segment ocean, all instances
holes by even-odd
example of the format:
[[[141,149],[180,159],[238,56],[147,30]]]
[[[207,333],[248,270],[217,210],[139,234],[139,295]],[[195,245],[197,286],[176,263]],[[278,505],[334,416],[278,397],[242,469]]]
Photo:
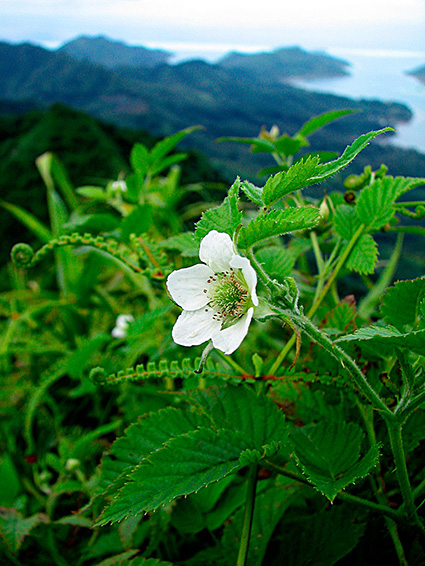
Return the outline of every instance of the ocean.
[[[291,82],[296,86],[310,90],[336,94],[356,99],[376,99],[403,103],[411,109],[414,117],[407,123],[398,125],[396,134],[392,139],[392,143],[404,147],[413,148],[425,153],[425,86],[405,72],[425,64],[425,52],[370,49],[333,48],[325,51],[330,55],[346,60],[351,65],[347,69],[351,75],[328,79],[298,80]],[[168,49],[174,53],[172,62],[176,63],[190,59],[203,59],[214,63],[230,50],[249,52],[268,51],[272,49],[265,46],[229,46],[213,44],[172,43],[148,46]]]

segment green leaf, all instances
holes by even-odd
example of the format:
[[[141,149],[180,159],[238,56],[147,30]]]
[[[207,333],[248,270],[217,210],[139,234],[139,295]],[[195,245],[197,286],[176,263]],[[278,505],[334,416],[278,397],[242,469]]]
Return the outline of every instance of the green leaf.
[[[243,435],[234,431],[222,429],[217,430],[200,428],[167,441],[164,447],[150,454],[149,458],[141,462],[129,476],[129,483],[126,483],[112,503],[102,514],[97,521],[97,525],[118,521],[126,517],[148,512],[168,503],[177,497],[195,492],[215,481],[219,480],[240,468],[239,457],[249,446]]]
[[[225,142],[229,141],[239,143],[251,145],[251,151],[255,153],[272,153],[276,152],[274,144],[270,141],[263,138],[250,138],[228,137],[223,137],[216,140],[219,142]]]
[[[144,145],[140,143],[136,143],[132,148],[130,155],[130,163],[133,170],[143,176],[147,174],[149,163],[148,158],[149,154],[148,150]]]
[[[256,497],[251,531],[251,535],[246,566],[258,566],[262,564],[270,540],[277,525],[287,509],[292,504],[298,490],[297,486],[290,480],[280,478],[262,492],[258,493],[258,488]],[[226,525],[222,540],[223,552],[228,558],[227,564],[235,564],[238,553],[244,518],[245,509],[241,508],[234,516],[230,522]]]
[[[386,326],[373,325],[358,330],[354,333],[338,338],[337,342],[349,341],[353,341],[360,344],[365,343],[374,348],[374,352],[382,357],[388,357],[394,355],[395,348],[407,348],[421,355],[425,355],[425,329],[402,334],[396,327],[390,325]]]
[[[318,210],[310,205],[298,208],[287,208],[283,210],[273,210],[267,214],[258,216],[241,229],[238,236],[237,245],[240,249],[248,249],[263,241],[273,237],[301,230],[310,229],[317,225],[320,221],[321,217]]]
[[[355,271],[361,274],[370,274],[374,272],[375,266],[377,260],[378,254],[377,244],[376,243],[370,234],[363,234],[356,242],[346,262],[346,267],[350,270]]]
[[[405,326],[414,327],[417,325],[420,314],[420,306],[421,302],[425,296],[425,278],[419,278],[414,280],[399,281],[392,287],[388,288],[382,300],[381,312],[385,321],[390,324],[395,326],[398,330],[402,332]]]
[[[388,223],[394,215],[395,211],[393,206],[397,196],[397,187],[392,178],[387,177],[378,180],[362,189],[356,203],[357,214],[361,223],[365,224],[368,230],[373,231],[377,231]]]
[[[240,181],[238,177],[229,190],[228,195],[220,206],[204,212],[200,220],[196,225],[195,237],[200,241],[204,237],[212,230],[229,234],[232,238],[236,228],[241,224],[242,214],[238,209]]]
[[[134,234],[138,236],[148,231],[152,223],[153,212],[151,204],[146,204],[142,205],[137,205],[131,213],[127,216],[125,218],[121,226],[121,232],[124,241],[129,241],[130,235]]]
[[[68,207],[72,210],[76,210],[79,206],[79,202],[75,194],[73,186],[69,179],[67,172],[64,166],[57,156],[52,153],[48,152],[40,156],[36,160],[36,164],[46,186],[49,190],[53,190],[55,185],[57,186]]]
[[[314,184],[323,181],[344,168],[364,149],[369,145],[370,141],[376,137],[376,136],[389,131],[393,131],[393,128],[388,127],[377,131],[370,132],[361,136],[354,141],[352,145],[348,146],[340,157],[333,161],[323,164],[319,164],[316,169],[315,174],[310,180],[310,184]]]
[[[46,225],[37,219],[34,215],[20,207],[11,203],[9,203],[0,199],[0,206],[12,214],[19,221],[31,231],[42,243],[48,243],[52,239],[53,235]]]
[[[334,224],[336,233],[344,239],[350,241],[353,236],[361,225],[361,223],[356,213],[356,208],[347,204],[343,204],[338,206],[337,206],[334,217]]]
[[[179,250],[182,257],[197,257],[199,254],[199,242],[195,238],[194,232],[184,232],[174,236],[170,237],[159,244],[162,248],[169,250]]]
[[[38,513],[27,518],[24,518],[20,512],[12,508],[0,507],[0,537],[1,537],[12,554],[16,554],[21,546],[25,538],[30,532],[30,531],[41,523],[48,523],[49,521],[48,517],[42,513]]]
[[[125,436],[120,438],[115,441],[109,453],[103,457],[101,467],[101,475],[97,490],[98,495],[104,492],[119,479],[114,489],[123,485],[124,481],[119,480],[120,476],[130,473],[142,460],[161,447],[172,438],[191,431],[201,425],[209,426],[210,420],[204,417],[200,417],[197,413],[179,410],[170,407],[151,414],[140,421],[130,426],[125,432]]]
[[[278,173],[274,176],[269,178],[263,189],[262,195],[262,199],[265,205],[270,207],[285,196],[308,185],[310,180],[315,173],[319,162],[319,157],[308,157],[305,161],[302,159],[298,161],[285,172]]]
[[[296,154],[302,147],[308,145],[308,142],[301,136],[295,137],[291,137],[286,134],[284,134],[273,143],[277,152],[285,156],[292,156]]]
[[[290,433],[295,446],[295,456],[297,463],[312,485],[332,502],[340,491],[364,477],[378,464],[380,445],[373,446],[365,456],[359,460],[361,443],[364,435],[359,426],[353,423],[322,422],[316,425],[310,425],[300,428],[293,428]]]
[[[280,282],[284,282],[285,278],[291,275],[295,262],[295,258],[286,248],[278,246],[270,246],[259,249],[255,254],[257,259],[269,276],[273,279],[275,279]]]
[[[342,117],[359,111],[355,109],[348,109],[344,110],[339,110],[325,113],[317,116],[313,118],[304,124],[298,133],[306,137],[307,137],[316,131],[322,128],[328,124]]]
[[[245,193],[249,200],[250,200],[258,206],[262,208],[263,204],[262,196],[263,188],[258,187],[251,183],[247,181],[243,181],[240,186],[241,190]]]
[[[200,409],[213,420],[215,426],[222,428],[229,428],[237,432],[241,432],[248,443],[247,448],[259,449],[275,440],[283,445],[287,439],[287,427],[283,413],[278,408],[271,398],[265,395],[259,396],[251,389],[244,386],[235,387],[230,385],[223,387],[214,387],[206,391],[195,391],[190,398],[196,405]]]
[[[99,200],[104,201],[108,200],[108,196],[106,192],[103,188],[95,186],[81,186],[76,189],[76,193],[86,198],[94,200]]]
[[[279,544],[275,550],[275,556],[285,555],[285,566],[332,566],[337,563],[355,548],[362,536],[365,528],[364,523],[360,523],[355,513],[345,505],[333,505],[328,508],[317,511],[312,514],[301,510],[290,520],[284,520],[280,525]],[[279,560],[270,562],[269,566],[280,566]]]
[[[150,152],[149,157],[149,162],[155,175],[173,162],[170,162],[164,165],[164,158],[181,140],[194,131],[200,129],[200,126],[192,126],[181,131],[171,136],[167,137],[155,144],[155,145]],[[181,153],[178,161],[180,161],[187,156]]]
[[[398,177],[386,176],[383,180],[392,184],[397,199],[404,194],[409,191],[421,186],[425,185],[425,178],[402,177]]]
[[[11,506],[14,504],[15,500],[21,491],[21,487],[18,473],[10,456],[8,453],[3,453],[0,457],[0,506]]]

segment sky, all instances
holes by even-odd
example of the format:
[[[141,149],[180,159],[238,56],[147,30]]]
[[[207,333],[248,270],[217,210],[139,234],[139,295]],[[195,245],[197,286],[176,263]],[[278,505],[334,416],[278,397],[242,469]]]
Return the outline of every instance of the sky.
[[[80,35],[104,35],[133,44],[179,49],[195,50],[200,44],[213,57],[215,52],[233,49],[256,50],[296,44],[308,49],[347,48],[425,52],[425,0],[358,0],[351,2],[338,0],[206,0],[0,0],[0,40],[12,42],[29,41],[46,46],[54,47]]]

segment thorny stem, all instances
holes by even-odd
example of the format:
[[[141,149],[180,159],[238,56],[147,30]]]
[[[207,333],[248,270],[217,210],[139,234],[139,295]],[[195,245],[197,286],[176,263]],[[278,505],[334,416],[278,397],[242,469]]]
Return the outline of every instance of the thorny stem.
[[[361,224],[353,236],[345,249],[341,255],[332,273],[311,307],[307,314],[307,318],[312,318],[333,284],[357,241],[363,232],[365,225]],[[296,337],[294,334],[284,347],[269,370],[270,375],[274,375],[295,343]],[[254,266],[258,269],[257,265]],[[268,278],[267,274],[264,275]]]
[[[256,490],[258,466],[257,464],[252,464],[249,468],[249,475],[248,479],[246,499],[244,516],[239,551],[237,559],[236,566],[245,566],[247,562],[250,538],[251,532]]]

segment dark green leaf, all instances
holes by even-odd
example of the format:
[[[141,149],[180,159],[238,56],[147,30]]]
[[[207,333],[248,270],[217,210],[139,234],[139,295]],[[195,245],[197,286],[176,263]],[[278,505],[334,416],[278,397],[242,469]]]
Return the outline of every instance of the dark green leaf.
[[[151,204],[145,204],[143,205],[138,205],[124,220],[121,226],[121,231],[124,241],[128,241],[131,234],[139,235],[147,232],[151,226],[153,214]]]
[[[410,349],[419,354],[425,355],[425,330],[420,330],[407,333],[402,333],[394,327],[389,325],[385,326],[372,325],[368,327],[359,329],[354,333],[338,338],[337,342],[348,341],[353,341],[361,344],[364,342],[373,347],[378,355],[385,357],[394,355],[395,348],[405,348]]]
[[[355,244],[346,262],[346,267],[350,270],[363,274],[370,274],[374,272],[375,266],[377,260],[378,254],[377,244],[376,243],[370,234],[362,234]]]
[[[375,445],[364,457],[359,460],[360,450],[360,445],[364,435],[359,426],[353,423],[329,422],[322,422],[316,425],[310,425],[300,428],[292,428],[291,437],[294,442],[297,463],[312,485],[332,502],[338,493],[349,485],[366,476],[377,463],[379,455],[379,445]]]
[[[394,325],[401,333],[406,325],[412,328],[418,323],[421,302],[425,296],[425,278],[419,278],[414,280],[399,281],[392,287],[388,288],[382,300],[381,310],[384,320],[388,323]]]
[[[49,522],[48,517],[42,513],[38,513],[27,518],[24,518],[20,512],[12,508],[0,507],[0,537],[1,537],[12,554],[16,554],[21,546],[25,537],[28,535],[31,530],[41,523],[45,523]]]

